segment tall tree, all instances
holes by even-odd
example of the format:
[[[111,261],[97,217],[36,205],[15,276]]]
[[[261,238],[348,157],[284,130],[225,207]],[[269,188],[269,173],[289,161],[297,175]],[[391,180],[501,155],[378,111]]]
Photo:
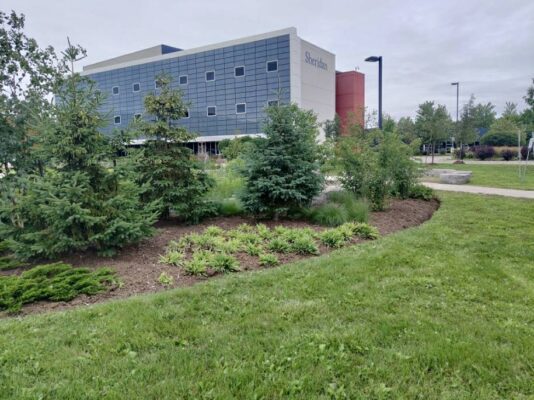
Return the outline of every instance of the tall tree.
[[[309,205],[314,197],[323,189],[323,178],[319,171],[319,150],[316,142],[318,127],[315,115],[310,111],[303,110],[294,104],[267,107],[267,118],[264,128],[265,138],[257,141],[254,151],[249,153],[247,159],[247,166],[244,171],[246,182],[245,190],[242,198],[245,208],[254,215],[269,215],[277,218],[284,215],[291,209]]]
[[[473,121],[475,128],[480,128],[489,129],[495,120],[496,116],[495,106],[490,102],[484,104],[480,103],[475,105],[473,111]]]
[[[440,142],[445,141],[450,137],[452,122],[449,113],[444,105],[437,105],[432,101],[427,101],[427,102],[420,104],[418,109],[415,123],[417,135],[419,136],[424,144],[430,145],[432,154],[432,163],[434,163],[434,154],[436,146]]]
[[[341,121],[340,116],[336,113],[333,119],[332,120],[328,120],[323,123],[323,128],[325,133],[325,137],[326,139],[330,139],[337,140],[341,135]]]
[[[138,121],[135,127],[138,136],[147,140],[137,159],[135,168],[138,174],[138,183],[147,187],[142,197],[146,202],[159,201],[161,217],[167,218],[173,213],[177,216],[191,222],[195,222],[212,211],[212,206],[205,200],[205,195],[213,184],[212,180],[184,143],[195,137],[183,127],[175,123],[187,114],[187,104],[183,101],[181,92],[170,87],[171,78],[165,75],[161,75],[156,78],[158,89],[155,93],[146,96],[144,102],[146,115],[153,119]]]
[[[35,40],[27,36],[24,31],[26,17],[13,11],[9,14],[0,11],[0,168],[7,172],[12,168],[18,173],[23,173],[36,167],[35,157],[30,157],[30,152],[35,142],[36,134],[31,128],[31,116],[38,112],[42,114],[48,112],[50,104],[47,97],[52,91],[58,79],[65,71],[64,65],[59,61],[52,47],[41,49]]]
[[[474,95],[471,95],[469,101],[462,108],[460,119],[458,122],[458,125],[455,130],[455,139],[460,145],[460,150],[459,155],[460,159],[463,159],[463,146],[471,144],[475,142],[477,138],[477,129],[475,118],[476,111],[475,99]]]

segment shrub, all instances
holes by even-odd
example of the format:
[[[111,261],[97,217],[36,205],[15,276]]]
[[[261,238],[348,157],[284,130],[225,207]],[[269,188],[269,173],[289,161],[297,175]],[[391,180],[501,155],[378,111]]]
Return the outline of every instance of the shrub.
[[[106,267],[94,271],[87,268],[74,268],[70,265],[63,263],[55,263],[36,267],[24,272],[20,275],[0,276],[0,310],[7,310],[13,313],[21,309],[22,305],[42,300],[57,301],[69,301],[81,294],[93,295],[106,290],[110,286],[118,283],[115,273]]]
[[[417,183],[417,171],[415,163],[411,159],[411,149],[401,141],[397,135],[393,134],[385,135],[380,131],[350,136],[342,139],[336,149],[337,159],[342,171],[340,179],[343,187],[357,196],[366,198],[372,210],[383,210],[386,203],[386,196],[391,195],[406,198],[411,187]]]
[[[230,255],[224,253],[220,253],[214,255],[209,262],[209,266],[216,271],[221,272],[232,272],[239,271],[239,263],[236,258]]]
[[[473,149],[473,154],[474,152],[476,158],[483,160],[491,158],[495,155],[495,151],[493,147],[491,146],[484,145],[482,146],[475,146]]]
[[[310,111],[303,110],[294,104],[267,107],[266,112],[267,118],[263,131],[267,137],[263,139],[256,139],[256,144],[253,151],[248,152],[246,159],[247,164],[243,171],[246,182],[244,192],[241,197],[244,206],[247,211],[258,216],[272,216],[276,219],[287,214],[289,210],[307,207],[315,196],[321,192],[324,182],[319,172],[319,153],[316,139],[318,132],[318,127],[315,115]]]
[[[501,118],[492,124],[488,133],[482,136],[481,140],[481,144],[485,145],[498,146],[510,146],[517,145],[518,139],[518,134],[519,130],[517,126],[510,120],[505,118]]]
[[[174,282],[174,278],[170,275],[163,271],[158,278],[158,282],[163,285],[166,286],[172,285]]]
[[[309,219],[314,223],[325,226],[337,226],[345,222],[349,219],[347,210],[342,206],[338,204],[331,203],[327,203],[311,209],[309,216]]]
[[[428,201],[434,198],[434,193],[432,189],[421,184],[417,184],[412,187],[409,194],[409,197],[415,199],[419,199]]]
[[[270,267],[275,266],[279,264],[279,260],[277,256],[274,254],[267,253],[265,254],[261,254],[259,257],[259,264],[263,266]]]
[[[515,157],[516,154],[517,153],[509,149],[503,149],[500,154],[502,158],[506,161],[510,161],[511,160]]]
[[[321,233],[320,238],[321,241],[325,246],[333,248],[338,248],[342,246],[346,242],[346,238],[343,232],[337,229],[329,229]]]
[[[170,250],[172,251],[167,251],[166,255],[161,255],[159,259],[159,263],[166,264],[176,266],[182,266],[185,257],[184,254],[178,251]]]

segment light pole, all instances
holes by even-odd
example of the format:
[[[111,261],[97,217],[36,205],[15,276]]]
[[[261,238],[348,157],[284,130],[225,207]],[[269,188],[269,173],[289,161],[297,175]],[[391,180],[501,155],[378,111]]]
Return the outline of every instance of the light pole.
[[[458,125],[459,115],[459,82],[455,82],[451,83],[452,86],[456,86],[456,135],[458,138],[459,129]],[[459,154],[461,160],[462,158],[463,145],[460,141],[460,152]],[[454,139],[452,145],[454,146]],[[451,152],[452,154],[452,149]]]
[[[382,129],[382,56],[371,56],[367,58],[366,57],[365,61],[370,62],[378,62],[379,64],[379,79],[378,77],[379,85],[379,96],[378,123],[379,129]]]

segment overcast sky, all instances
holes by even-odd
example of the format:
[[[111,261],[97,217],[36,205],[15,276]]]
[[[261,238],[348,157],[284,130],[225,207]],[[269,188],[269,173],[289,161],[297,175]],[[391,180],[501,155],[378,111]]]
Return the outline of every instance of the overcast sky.
[[[48,0],[3,0],[0,7],[4,12],[12,9],[25,14],[27,31],[42,46],[50,44],[59,50],[65,48],[67,35],[88,50],[87,64],[162,43],[186,49],[293,26],[301,37],[336,54],[336,68],[343,71],[357,68],[366,75],[366,104],[369,109],[377,109],[377,64],[362,61],[369,55],[382,55],[384,59],[384,111],[396,118],[407,115],[414,115],[419,103],[430,99],[446,105],[452,115],[456,115],[455,90],[449,82],[460,81],[460,104],[466,102],[472,92],[482,102],[492,102],[500,113],[506,101],[516,102],[523,110],[526,90],[534,77],[534,0],[417,0],[413,1],[307,0],[270,0],[266,1],[242,0],[209,1],[195,0]]]

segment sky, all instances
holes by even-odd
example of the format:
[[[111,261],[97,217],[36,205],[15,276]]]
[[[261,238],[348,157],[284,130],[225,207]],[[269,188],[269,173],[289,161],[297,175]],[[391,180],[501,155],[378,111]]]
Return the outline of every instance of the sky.
[[[383,56],[383,111],[397,119],[403,116],[414,116],[419,103],[429,100],[446,105],[452,117],[456,115],[456,89],[449,83],[460,81],[460,107],[474,93],[477,102],[492,102],[499,114],[507,101],[516,102],[521,110],[525,107],[523,97],[534,76],[534,0],[417,0],[411,1],[371,0],[270,0],[266,1],[240,0],[209,1],[195,0],[47,0],[2,0],[0,9],[5,12],[12,9],[26,15],[26,32],[42,46],[51,45],[60,50],[66,47],[67,37],[86,48],[89,56],[78,67],[158,44],[166,44],[184,49],[192,48],[293,26],[300,37],[334,53],[336,57],[336,69],[342,71],[357,69],[366,75],[366,105],[369,110],[376,109],[378,100],[377,64],[363,61],[370,55]]]

